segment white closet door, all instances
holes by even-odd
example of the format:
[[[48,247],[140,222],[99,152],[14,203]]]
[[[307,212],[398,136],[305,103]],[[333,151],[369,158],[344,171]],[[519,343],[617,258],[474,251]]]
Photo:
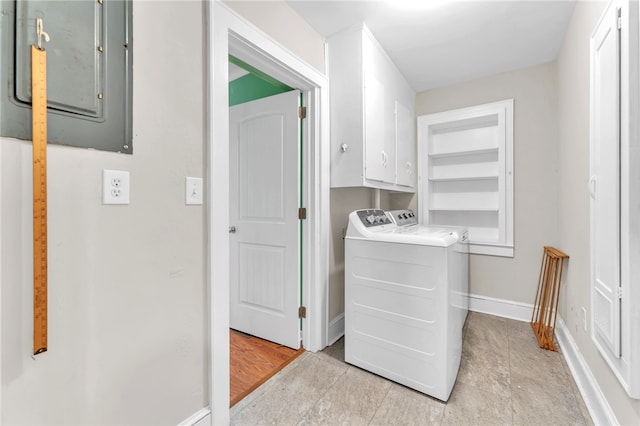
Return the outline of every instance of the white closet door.
[[[591,197],[591,262],[593,337],[603,349],[607,350],[615,357],[620,357],[620,300],[619,296],[620,280],[620,68],[620,39],[618,27],[618,10],[614,5],[610,5],[602,21],[595,31],[591,41],[591,77],[592,81],[591,120],[591,177],[589,181]]]
[[[298,117],[299,91],[295,90],[235,106],[230,109],[230,224],[234,229],[230,237],[230,327],[237,330],[296,349],[300,347],[298,310],[300,298],[299,269],[299,231],[298,208],[299,186],[299,121]]]

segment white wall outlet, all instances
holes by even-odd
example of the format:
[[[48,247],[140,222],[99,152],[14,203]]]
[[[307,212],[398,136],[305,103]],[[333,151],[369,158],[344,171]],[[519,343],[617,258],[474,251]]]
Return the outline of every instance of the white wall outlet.
[[[587,312],[585,307],[582,307],[581,310],[581,324],[584,332],[585,331],[586,333],[587,329]]]
[[[130,198],[129,172],[125,171],[109,170],[105,169],[103,172],[103,185],[102,198],[103,204],[129,204]]]
[[[203,205],[203,179],[196,177],[186,177],[185,194],[185,205]]]

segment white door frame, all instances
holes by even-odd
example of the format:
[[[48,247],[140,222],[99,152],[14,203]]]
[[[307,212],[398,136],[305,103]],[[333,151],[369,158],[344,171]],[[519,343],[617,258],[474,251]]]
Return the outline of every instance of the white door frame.
[[[3,193],[2,188],[2,161],[0,161],[0,343],[2,339],[2,287],[3,289],[2,280],[2,265],[3,261],[2,252],[2,197]],[[2,351],[0,351],[0,414],[2,411],[2,390],[4,382],[2,380]],[[3,139],[4,138],[0,137],[0,158],[2,158],[1,154],[2,152]],[[2,421],[0,417],[0,425],[2,425]]]
[[[329,247],[329,147],[328,81],[326,77],[292,54],[219,1],[208,0],[206,4],[207,40],[207,93],[205,166],[206,188],[207,273],[210,321],[209,398],[212,424],[229,424],[229,182],[228,57],[229,53],[288,85],[302,90],[308,113],[303,125],[304,145],[303,170],[304,202],[307,208],[307,219],[303,228],[303,301],[308,310],[303,325],[303,339],[306,350],[317,351],[326,346],[328,322],[327,302],[329,269],[328,263]]]

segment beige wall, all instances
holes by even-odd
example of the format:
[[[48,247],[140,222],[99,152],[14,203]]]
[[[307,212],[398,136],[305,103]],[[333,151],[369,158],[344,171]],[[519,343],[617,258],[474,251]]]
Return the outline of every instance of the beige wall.
[[[0,140],[1,260],[2,327],[0,345],[2,349],[2,399],[0,424],[176,424],[207,405],[207,318],[205,282],[203,276],[203,207],[184,205],[184,176],[203,176],[203,4],[195,1],[134,2],[133,156],[52,145],[48,147],[49,249],[49,351],[32,359],[31,222],[31,149],[29,141]],[[101,204],[101,172],[105,168],[131,171],[131,203],[127,206],[105,206]]]
[[[478,255],[472,255],[470,261],[470,293],[477,295],[532,304],[534,302],[543,245],[558,245],[557,210],[557,126],[555,114],[555,97],[556,89],[554,64],[545,64],[420,93],[416,99],[416,114],[421,115],[514,98],[514,234],[515,254],[513,258]]]
[[[276,41],[323,74],[325,73],[324,38],[319,34],[289,6],[284,1],[274,0],[258,0],[254,1],[224,0],[226,4]]]
[[[560,306],[560,312],[598,384],[620,423],[624,425],[640,424],[640,401],[629,398],[590,339],[590,329],[585,333],[580,325],[579,313],[582,306],[586,309],[590,318],[590,245],[589,198],[587,187],[589,176],[589,95],[590,85],[589,44],[590,36],[608,2],[577,2],[572,19],[557,61],[559,144],[559,240],[562,247],[570,256]]]
[[[374,198],[373,191],[368,188],[337,188],[331,190],[330,198],[331,230],[330,254],[329,299],[329,321],[333,320],[344,312],[344,237],[348,223],[348,216],[350,212],[359,209],[372,208],[374,205]]]

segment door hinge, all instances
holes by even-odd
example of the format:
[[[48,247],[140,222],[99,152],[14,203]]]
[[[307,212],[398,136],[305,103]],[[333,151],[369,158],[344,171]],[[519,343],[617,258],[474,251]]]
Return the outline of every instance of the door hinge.
[[[618,287],[617,290],[618,299],[622,299],[623,297],[623,291],[622,287]]]
[[[299,208],[298,211],[298,219],[300,220],[304,220],[308,217],[307,216],[306,208]]]
[[[621,9],[618,9],[617,12],[617,29],[622,29],[622,22],[621,13]]]
[[[299,118],[301,119],[305,119],[307,116],[307,108],[303,106],[299,107]]]
[[[304,306],[300,306],[298,310],[298,318],[306,318],[306,307]]]

